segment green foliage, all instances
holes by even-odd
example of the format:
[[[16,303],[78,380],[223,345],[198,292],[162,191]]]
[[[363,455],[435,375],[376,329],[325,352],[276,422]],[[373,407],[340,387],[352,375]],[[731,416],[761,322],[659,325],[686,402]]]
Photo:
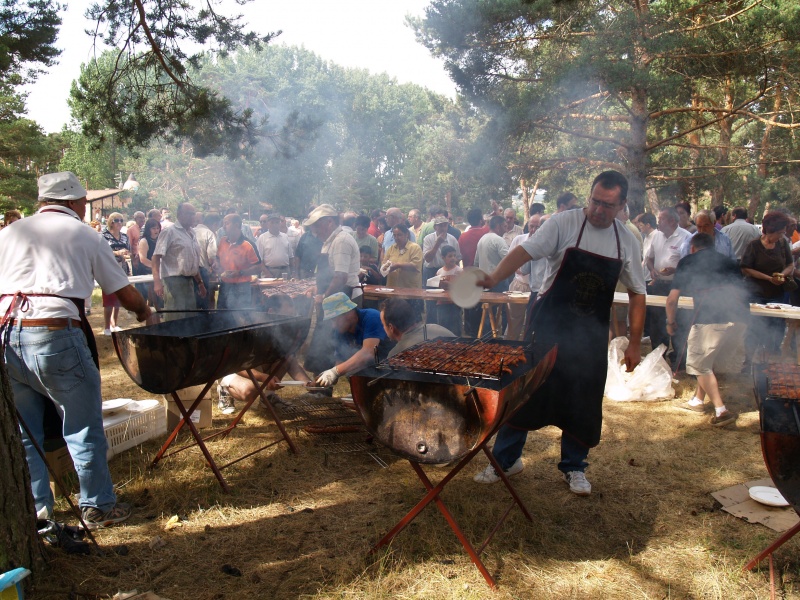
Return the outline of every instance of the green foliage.
[[[223,59],[201,62],[195,81],[229,99],[235,111],[251,110],[254,120],[269,120],[276,130],[257,146],[234,160],[226,156],[202,156],[189,141],[172,145],[165,142],[153,143],[132,155],[117,148],[117,154],[110,153],[112,129],[105,130],[108,141],[99,146],[82,135],[65,154],[61,167],[71,166],[85,179],[113,175],[119,170],[134,172],[143,187],[136,198],[153,206],[172,206],[188,199],[204,210],[221,210],[231,206],[255,216],[271,207],[287,215],[304,216],[313,204],[329,202],[339,207],[367,211],[380,206],[396,205],[406,209],[450,202],[450,206],[457,209],[461,203],[486,202],[500,190],[511,190],[511,180],[495,161],[487,142],[474,146],[485,120],[466,104],[457,104],[414,85],[400,84],[386,75],[370,75],[365,71],[338,67],[301,48],[270,46],[260,50],[244,50]],[[95,65],[85,66],[79,85],[89,90],[93,84],[92,68],[102,68],[115,57],[103,54]],[[71,101],[75,116],[91,119],[92,106],[73,93]]]
[[[92,5],[86,15],[99,24],[93,35],[96,40],[115,50],[84,67],[79,82],[72,87],[73,111],[81,124],[83,133],[100,144],[111,139],[134,150],[157,138],[174,144],[183,139],[191,141],[198,157],[220,152],[235,158],[255,142],[263,123],[254,123],[250,110],[235,111],[230,101],[213,89],[196,84],[192,74],[210,55],[223,58],[236,47],[261,48],[274,34],[260,37],[246,30],[240,16],[227,17],[208,7],[197,10],[193,5],[177,0],[135,0],[129,3],[105,2]],[[212,48],[189,54],[184,50],[197,44]]]
[[[800,39],[800,11],[795,3],[787,0],[741,3],[670,0],[642,3],[625,0],[505,0],[487,3],[480,0],[433,0],[423,19],[411,20],[420,41],[441,58],[466,97],[490,114],[506,142],[507,166],[521,176],[550,178],[554,172],[566,169],[577,175],[615,167],[627,173],[631,182],[631,198],[638,209],[643,205],[645,186],[669,186],[678,181],[684,194],[700,197],[704,192],[720,195],[739,186],[751,163],[746,150],[762,142],[777,93],[793,94],[798,72],[797,50]],[[791,119],[786,112],[775,117],[787,126]]]
[[[55,58],[60,52],[54,45],[61,22],[58,12],[62,6],[51,0],[29,0],[23,3],[16,0],[0,0],[0,84],[10,83],[17,85],[34,78],[40,73],[41,67],[52,65]]]

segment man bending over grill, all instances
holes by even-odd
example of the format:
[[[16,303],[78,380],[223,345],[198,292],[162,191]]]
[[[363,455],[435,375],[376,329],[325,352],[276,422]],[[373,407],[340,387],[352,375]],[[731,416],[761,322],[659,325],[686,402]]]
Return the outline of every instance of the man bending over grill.
[[[451,331],[437,324],[431,324],[423,325],[418,314],[408,302],[402,299],[392,298],[382,302],[380,309],[380,318],[389,339],[398,343],[388,352],[388,358],[426,340],[441,337],[456,337]]]
[[[334,331],[335,351],[334,359],[336,363],[333,367],[321,373],[316,381],[323,386],[333,386],[341,376],[353,373],[367,366],[375,364],[376,356],[379,361],[386,358],[392,345],[388,338],[381,322],[380,312],[373,309],[360,309],[343,291],[324,298],[322,305],[325,321],[330,321]]]
[[[705,397],[707,394],[716,412],[709,422],[713,426],[720,427],[736,421],[736,414],[726,409],[720,394],[716,376],[712,369],[731,348],[740,347],[743,341],[749,314],[747,291],[743,283],[739,269],[734,260],[716,251],[714,239],[711,235],[698,232],[691,239],[691,253],[679,261],[672,284],[672,288],[666,302],[667,330],[670,335],[675,333],[678,302],[681,295],[694,297],[694,311],[687,344],[686,372],[697,377],[697,389],[693,398],[679,407],[703,415],[706,409]]]
[[[546,259],[547,265],[542,291],[532,305],[526,339],[535,334],[535,356],[541,357],[554,346],[558,345],[557,359],[551,375],[540,388],[498,432],[492,453],[508,476],[523,470],[521,455],[529,431],[553,424],[562,430],[560,470],[573,493],[584,496],[591,494],[591,486],[584,474],[589,449],[599,444],[602,421],[602,403],[606,377],[609,316],[618,279],[627,288],[629,297],[630,343],[624,355],[627,368],[631,371],[641,360],[640,346],[645,312],[645,287],[638,240],[615,216],[625,206],[628,186],[627,178],[615,171],[606,171],[597,176],[592,185],[587,207],[555,214],[538,231],[510,252],[490,275],[478,281],[477,285],[492,288],[530,260]],[[492,483],[500,480],[491,465],[474,478],[479,483]]]

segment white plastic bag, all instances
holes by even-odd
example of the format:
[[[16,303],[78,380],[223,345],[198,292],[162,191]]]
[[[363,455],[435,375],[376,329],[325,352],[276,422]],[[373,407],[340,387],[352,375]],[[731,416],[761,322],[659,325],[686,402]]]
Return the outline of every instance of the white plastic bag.
[[[667,362],[663,357],[666,347],[662,344],[645,357],[632,373],[627,373],[624,361],[624,353],[628,346],[629,340],[625,337],[617,337],[610,342],[608,352],[608,371],[604,395],[611,400],[618,401],[655,401],[673,399],[675,394],[672,384],[672,373]]]

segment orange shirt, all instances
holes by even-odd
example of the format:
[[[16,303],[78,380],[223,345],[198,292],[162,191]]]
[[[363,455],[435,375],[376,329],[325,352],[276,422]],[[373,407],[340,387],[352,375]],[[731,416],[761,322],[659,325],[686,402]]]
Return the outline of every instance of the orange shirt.
[[[260,261],[249,241],[242,237],[235,243],[230,243],[227,237],[223,236],[220,240],[217,255],[220,265],[224,271],[239,271],[247,269],[260,263]],[[226,283],[243,283],[251,280],[251,276],[245,275],[234,277],[222,277],[221,280]]]

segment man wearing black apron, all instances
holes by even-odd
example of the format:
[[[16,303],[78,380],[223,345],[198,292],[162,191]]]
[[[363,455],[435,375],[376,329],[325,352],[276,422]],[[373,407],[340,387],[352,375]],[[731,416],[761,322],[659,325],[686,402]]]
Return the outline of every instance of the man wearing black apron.
[[[562,429],[560,469],[573,494],[590,495],[591,487],[584,474],[589,449],[599,444],[602,422],[602,402],[607,370],[608,327],[615,286],[618,280],[629,290],[630,343],[625,353],[626,368],[631,371],[641,360],[640,347],[645,311],[645,287],[637,240],[614,216],[626,204],[627,178],[615,171],[606,171],[595,177],[586,209],[554,214],[538,232],[513,250],[479,285],[491,288],[496,282],[507,278],[527,261],[546,258],[547,266],[542,292],[532,306],[526,339],[533,335],[536,360],[557,344],[558,350],[556,364],[548,380],[497,434],[492,453],[508,476],[523,470],[521,456],[528,432],[552,424]],[[474,478],[481,483],[492,483],[500,479],[491,465]]]

